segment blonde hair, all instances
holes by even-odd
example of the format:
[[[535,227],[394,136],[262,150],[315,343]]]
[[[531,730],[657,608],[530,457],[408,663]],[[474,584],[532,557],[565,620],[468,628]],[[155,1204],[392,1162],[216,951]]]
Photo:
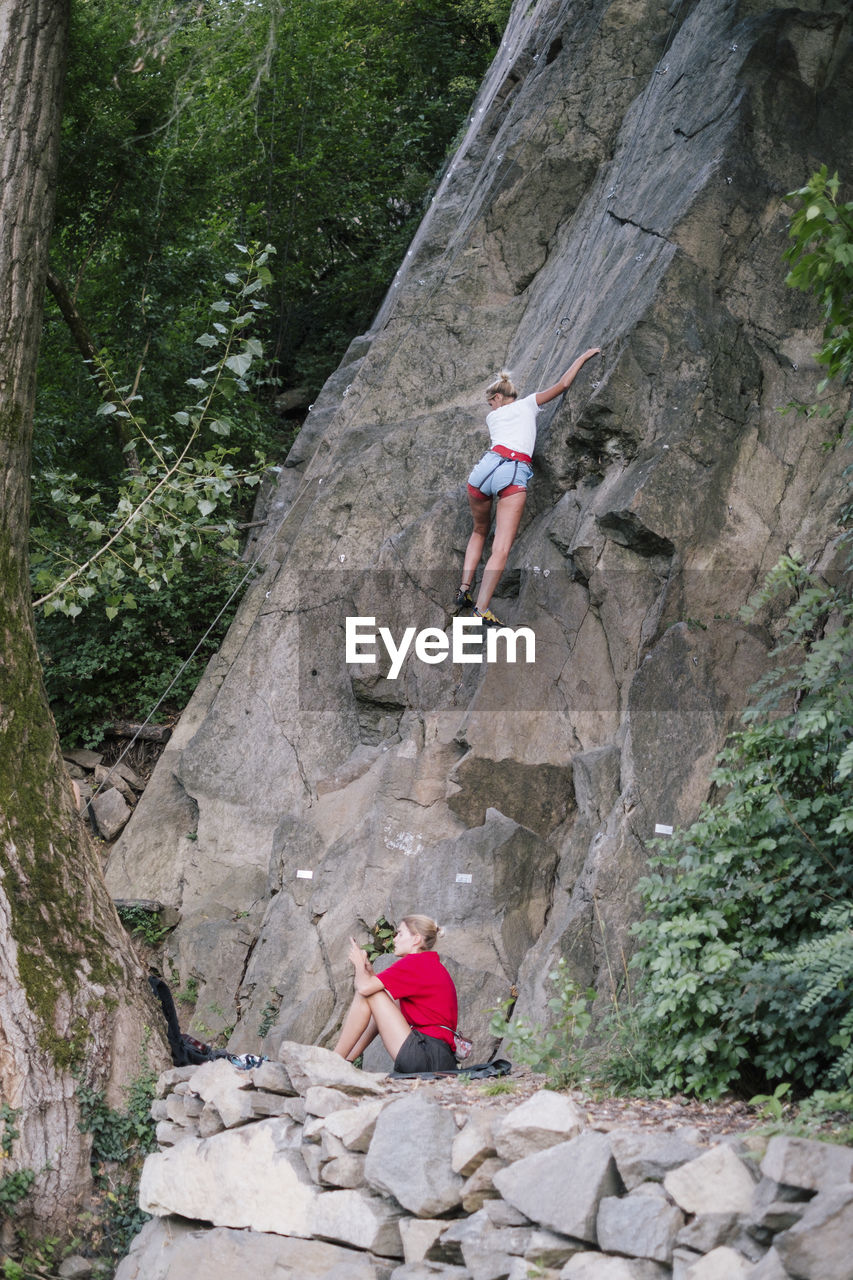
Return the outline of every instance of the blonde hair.
[[[432,950],[438,937],[443,935],[443,931],[436,921],[424,915],[412,914],[403,917],[400,923],[405,924],[410,933],[415,934],[421,937],[423,950]]]
[[[512,376],[510,372],[502,369],[498,374],[496,379],[487,389],[486,393],[488,398],[493,395],[501,394],[508,398],[513,399],[517,398],[517,391],[512,380]]]

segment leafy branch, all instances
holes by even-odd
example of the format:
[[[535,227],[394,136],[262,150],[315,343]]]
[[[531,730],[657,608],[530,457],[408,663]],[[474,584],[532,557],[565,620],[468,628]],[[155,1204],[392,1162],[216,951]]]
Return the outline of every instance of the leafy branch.
[[[150,460],[128,474],[112,510],[105,513],[100,492],[82,498],[74,475],[46,472],[53,512],[63,515],[70,532],[71,549],[56,547],[55,536],[38,526],[33,532],[35,588],[42,591],[33,604],[49,613],[56,610],[75,618],[96,594],[105,595],[107,618],[114,618],[121,607],[136,608],[136,600],[124,586],[129,576],[157,591],[175,573],[185,548],[198,557],[206,535],[217,534],[222,550],[238,550],[236,521],[224,510],[213,525],[209,518],[230,501],[239,485],[257,486],[263,462],[250,471],[240,470],[228,459],[233,450],[216,441],[199,454],[192,452],[205,431],[222,440],[230,434],[233,423],[219,405],[250,389],[247,379],[254,363],[264,354],[261,342],[246,332],[266,305],[259,294],[273,279],[267,264],[274,248],[237,245],[244,258],[240,271],[227,272],[228,295],[212,303],[213,322],[195,341],[216,359],[186,384],[199,394],[195,401],[172,415],[172,422],[186,431],[183,439],[173,440],[174,427],[151,430],[136,407],[142,398],[135,387],[119,387],[103,356],[99,356],[98,377],[108,394],[96,414],[121,419],[132,436],[125,447],[136,459],[144,448]]]

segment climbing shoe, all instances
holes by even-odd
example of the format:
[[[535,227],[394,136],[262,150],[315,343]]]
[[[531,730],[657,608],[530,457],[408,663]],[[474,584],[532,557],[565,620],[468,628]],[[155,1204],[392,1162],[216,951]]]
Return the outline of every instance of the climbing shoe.
[[[474,601],[469,588],[461,587],[457,593],[454,604],[457,611],[467,608],[473,608]]]
[[[473,610],[474,617],[481,619],[487,627],[497,628],[505,626],[489,608],[482,611],[475,607]]]

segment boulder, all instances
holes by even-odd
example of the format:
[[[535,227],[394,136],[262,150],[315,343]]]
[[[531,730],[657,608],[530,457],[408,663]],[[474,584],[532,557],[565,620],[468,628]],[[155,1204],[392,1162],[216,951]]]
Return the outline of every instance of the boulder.
[[[467,1213],[472,1213],[480,1209],[486,1200],[496,1198],[500,1195],[494,1185],[494,1175],[506,1166],[506,1162],[496,1157],[492,1157],[482,1162],[472,1174],[466,1180],[461,1191],[461,1202],[464,1209]]]
[[[559,1272],[560,1280],[668,1280],[671,1274],[669,1268],[653,1261],[614,1257],[595,1253],[576,1254]]]
[[[728,1246],[720,1246],[705,1255],[690,1268],[687,1273],[689,1280],[744,1280],[752,1274],[752,1264],[740,1253]]]
[[[308,1240],[244,1230],[211,1229],[175,1218],[155,1218],[148,1222],[134,1240],[127,1255],[119,1264],[114,1280],[231,1280],[240,1275],[276,1276],[276,1280],[380,1280],[381,1275],[373,1261],[362,1253],[317,1240]]]
[[[809,1204],[798,1223],[774,1238],[774,1248],[784,1268],[799,1280],[849,1280],[851,1273],[851,1241],[853,1237],[853,1186],[847,1185],[819,1192]]]
[[[371,1194],[364,1189],[330,1191],[324,1192],[313,1199],[309,1212],[310,1234],[388,1257],[403,1257],[399,1224],[403,1212],[387,1200]]]
[[[722,1143],[665,1175],[663,1182],[665,1188],[679,1207],[686,1213],[694,1214],[749,1213],[756,1184],[750,1172],[729,1145]]]
[[[606,1253],[626,1254],[638,1258],[646,1258],[666,1263],[670,1263],[676,1236],[684,1224],[684,1216],[676,1207],[657,1196],[630,1195],[623,1197],[605,1197],[600,1204],[596,1224],[596,1232],[599,1248]]]
[[[447,1211],[461,1203],[463,1179],[451,1169],[452,1145],[457,1131],[452,1115],[438,1104],[413,1094],[391,1102],[379,1114],[367,1155],[365,1174],[367,1183],[376,1190],[391,1196],[417,1216],[428,1218]]]
[[[811,1191],[821,1191],[853,1180],[853,1148],[807,1139],[782,1135],[776,1135],[771,1138],[760,1167],[763,1175],[779,1184]]]
[[[568,1098],[551,1090],[540,1090],[511,1111],[493,1127],[495,1151],[504,1161],[514,1161],[577,1136],[584,1127],[584,1119],[578,1107]]]
[[[384,1076],[372,1075],[355,1067],[339,1055],[318,1046],[284,1041],[279,1048],[279,1056],[297,1092],[304,1097],[312,1086],[331,1088],[353,1096],[377,1094],[381,1092]]]
[[[598,1210],[602,1198],[620,1193],[621,1186],[608,1139],[605,1135],[588,1130],[575,1138],[515,1162],[494,1176],[494,1183],[501,1195],[529,1218],[558,1233],[595,1243]]]
[[[464,1125],[453,1141],[451,1164],[454,1171],[467,1178],[487,1159],[496,1155],[493,1139],[493,1129],[495,1125],[495,1116],[489,1111],[479,1110],[471,1113]]]
[[[362,1101],[358,1106],[335,1111],[326,1117],[323,1130],[335,1136],[346,1149],[356,1152],[366,1153],[374,1133],[378,1116],[391,1099],[385,1098]]]
[[[308,1174],[299,1151],[292,1144],[289,1121],[270,1119],[203,1139],[187,1138],[168,1150],[150,1155],[143,1165],[138,1200],[143,1211],[162,1217],[174,1213],[184,1218],[207,1220],[215,1225],[306,1237],[313,1233],[312,1209],[319,1195]]]
[[[113,841],[125,827],[131,815],[132,811],[121,792],[116,787],[110,787],[105,790],[95,793],[90,803],[90,808],[99,834],[107,842]]]
[[[642,1131],[622,1129],[613,1129],[609,1135],[614,1158],[622,1181],[630,1191],[644,1181],[662,1181],[668,1172],[696,1158],[707,1148],[678,1132]]]

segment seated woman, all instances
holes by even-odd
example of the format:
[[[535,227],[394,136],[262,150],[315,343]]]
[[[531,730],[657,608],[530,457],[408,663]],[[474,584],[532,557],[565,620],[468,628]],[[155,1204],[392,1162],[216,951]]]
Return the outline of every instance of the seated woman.
[[[423,915],[407,915],[403,919],[394,937],[394,954],[401,958],[379,975],[375,974],[367,955],[351,937],[349,956],[354,968],[355,996],[344,1020],[334,1051],[353,1062],[378,1034],[394,1062],[394,1070],[401,1073],[457,1070],[453,1034],[457,1024],[457,997],[453,980],[433,949],[439,932],[436,922]]]

